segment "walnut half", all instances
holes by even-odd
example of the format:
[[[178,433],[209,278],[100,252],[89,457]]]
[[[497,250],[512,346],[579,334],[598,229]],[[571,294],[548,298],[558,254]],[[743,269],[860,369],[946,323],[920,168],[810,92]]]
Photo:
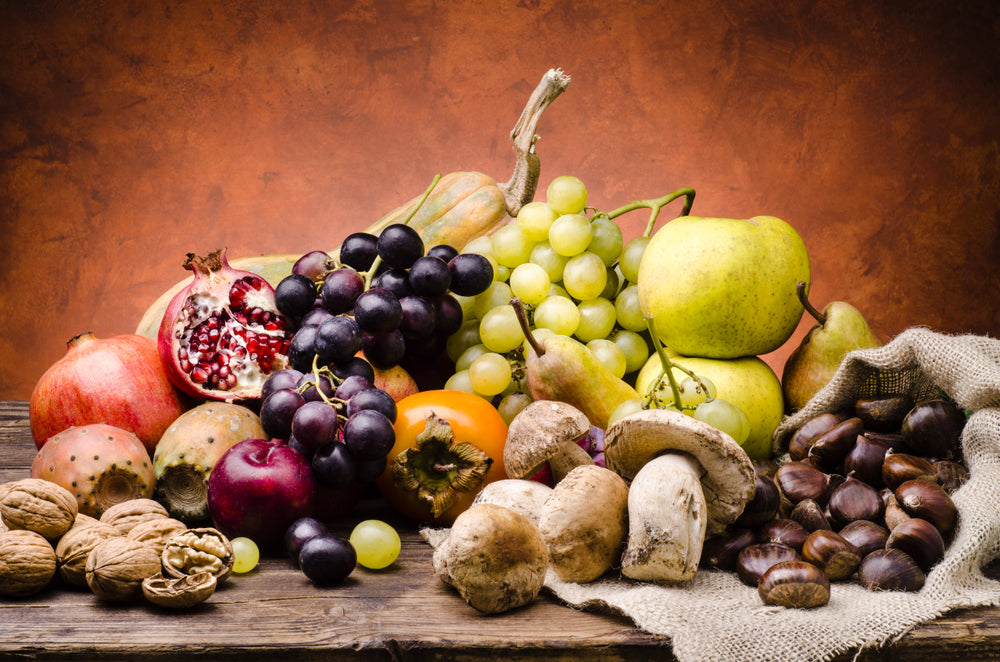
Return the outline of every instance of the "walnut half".
[[[175,609],[190,608],[203,602],[215,592],[218,581],[214,575],[208,572],[201,572],[177,578],[166,577],[161,573],[145,579],[142,584],[142,591],[148,601],[158,606]]]
[[[188,529],[171,537],[167,542],[162,554],[162,566],[165,574],[177,578],[208,571],[221,583],[227,579],[231,573],[234,560],[232,545],[226,536],[214,528],[205,527]]]

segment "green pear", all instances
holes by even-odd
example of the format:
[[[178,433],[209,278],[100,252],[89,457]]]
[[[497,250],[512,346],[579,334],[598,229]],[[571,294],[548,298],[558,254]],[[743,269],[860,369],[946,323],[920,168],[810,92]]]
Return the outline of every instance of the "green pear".
[[[640,261],[637,286],[642,311],[656,319],[658,333],[665,346],[684,355],[723,359],[766,354],[780,347],[794,332],[802,316],[803,307],[796,295],[796,282],[810,280],[810,265],[807,250],[800,236],[787,222],[771,216],[760,216],[745,220],[683,216],[667,223],[652,235]]]
[[[726,400],[743,410],[751,422],[751,429],[748,437],[741,445],[751,459],[769,459],[772,453],[772,436],[784,414],[783,397],[780,381],[768,364],[758,357],[745,357],[734,359],[711,359],[681,356],[667,348],[667,354],[672,362],[694,372],[701,377],[709,379],[716,386],[716,397]],[[640,395],[646,394],[652,384],[664,374],[658,355],[654,353],[640,370],[636,378],[635,389]],[[673,373],[678,382],[683,382],[689,375],[674,367]]]
[[[882,344],[860,311],[850,304],[842,301],[829,302],[821,313],[809,303],[806,293],[806,283],[799,283],[798,294],[805,308],[817,321],[789,357],[784,366],[781,379],[787,410],[793,412],[801,408],[824,386],[831,380],[848,352],[859,349],[878,347]]]

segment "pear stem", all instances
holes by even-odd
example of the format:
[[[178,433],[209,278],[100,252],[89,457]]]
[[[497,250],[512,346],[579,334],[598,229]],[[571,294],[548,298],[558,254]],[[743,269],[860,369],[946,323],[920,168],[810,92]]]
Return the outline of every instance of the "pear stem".
[[[545,354],[545,349],[532,334],[528,323],[526,311],[522,301],[517,297],[510,299],[510,305],[514,308],[517,320],[525,336],[525,338],[535,352],[537,356],[541,356]]]
[[[633,201],[606,214],[609,219],[613,219],[625,213],[641,208],[649,208],[651,212],[650,218],[645,229],[643,236],[647,237],[651,236],[657,218],[661,208],[676,199],[683,196],[687,199],[679,216],[685,216],[689,214],[695,197],[695,189],[687,187],[675,191],[659,198]]]
[[[807,284],[803,281],[798,281],[796,287],[797,296],[805,309],[811,316],[815,318],[820,325],[823,326],[827,320],[827,316],[813,306],[810,302],[807,296],[806,291]]]

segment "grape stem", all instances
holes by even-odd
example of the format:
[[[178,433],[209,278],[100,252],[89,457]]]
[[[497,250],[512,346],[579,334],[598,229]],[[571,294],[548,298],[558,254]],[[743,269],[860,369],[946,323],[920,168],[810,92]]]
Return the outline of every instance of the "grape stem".
[[[698,387],[706,395],[706,402],[714,399],[709,395],[707,387],[701,378],[693,371],[672,361],[667,355],[665,347],[656,332],[654,320],[651,314],[644,315],[653,345],[661,364],[664,373],[670,385],[675,407],[679,410],[684,410],[680,398],[679,386],[673,373],[674,367],[689,376],[697,383]],[[662,375],[658,380],[653,382],[647,394],[647,398],[652,398],[652,394],[663,379]]]
[[[688,187],[684,187],[659,198],[634,201],[605,214],[610,220],[628,212],[643,208],[649,208],[652,213],[642,236],[650,238],[661,208],[680,197],[684,197],[686,201],[679,216],[685,216],[689,214],[695,198],[695,189]]]

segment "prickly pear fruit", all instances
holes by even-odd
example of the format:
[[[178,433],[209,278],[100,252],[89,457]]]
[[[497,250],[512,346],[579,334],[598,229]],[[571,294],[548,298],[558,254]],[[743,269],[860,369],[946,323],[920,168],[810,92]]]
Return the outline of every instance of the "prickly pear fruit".
[[[31,477],[44,479],[58,484],[72,492],[77,499],[80,513],[97,518],[109,507],[118,503],[137,498],[153,498],[155,483],[151,460],[144,444],[131,432],[108,424],[97,423],[71,427],[49,438],[35,456],[31,469]]]
[[[166,506],[172,517],[190,523],[208,518],[208,478],[219,458],[233,445],[247,438],[268,438],[256,413],[243,406],[224,402],[207,402],[189,410],[177,418],[162,435],[153,456],[153,470],[156,481],[156,498]]]

